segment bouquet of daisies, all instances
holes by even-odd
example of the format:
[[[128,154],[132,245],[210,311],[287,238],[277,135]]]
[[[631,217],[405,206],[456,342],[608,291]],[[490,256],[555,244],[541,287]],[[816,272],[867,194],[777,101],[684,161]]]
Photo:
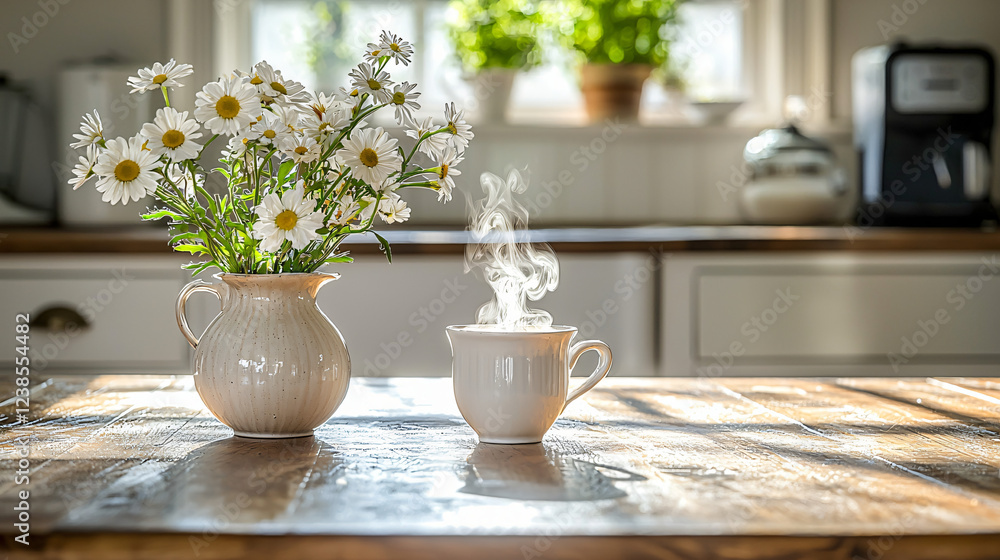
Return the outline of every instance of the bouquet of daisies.
[[[174,249],[202,257],[188,266],[196,274],[212,266],[229,273],[313,272],[326,263],[351,261],[338,247],[348,235],[372,231],[377,217],[387,224],[406,221],[411,213],[401,194],[406,187],[436,190],[440,201],[451,200],[457,168],[474,133],[452,102],[445,106],[443,123],[428,117],[417,122],[412,112],[418,109],[416,84],[394,84],[385,68],[390,63],[408,65],[414,48],[392,33],[383,32],[378,43],[368,43],[363,61],[350,74],[351,85],[335,94],[307,93],[301,83],[286,78],[263,60],[248,73],[238,72],[209,83],[196,95],[194,115],[170,107],[169,91],[182,85],[177,81],[193,72],[192,66],[171,61],[142,69],[127,81],[135,94],[160,89],[167,105],[132,138],[106,138],[98,112],[86,115],[72,148],[85,148],[70,182],[77,189],[94,177],[105,202],[127,204],[152,196],[155,202],[142,217],[147,220],[169,219]],[[216,171],[225,178],[226,188],[209,193],[201,160],[207,145],[220,140],[228,142]],[[387,107],[414,143],[407,152],[384,128],[369,126],[365,118]],[[387,240],[373,231],[390,260],[391,254]],[[417,153],[432,160],[427,166],[413,162]]]

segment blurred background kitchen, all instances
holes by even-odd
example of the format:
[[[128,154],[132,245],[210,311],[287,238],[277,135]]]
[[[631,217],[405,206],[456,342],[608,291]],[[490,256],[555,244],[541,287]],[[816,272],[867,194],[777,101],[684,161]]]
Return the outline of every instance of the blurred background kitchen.
[[[512,166],[528,170],[533,188],[525,200],[540,239],[555,242],[562,264],[561,288],[540,303],[559,323],[580,326],[582,336],[605,339],[615,351],[614,375],[994,375],[1000,362],[1000,282],[992,283],[1000,240],[992,231],[998,184],[993,143],[995,96],[993,55],[1000,46],[1000,3],[990,0],[539,0],[415,0],[5,0],[0,21],[7,43],[0,50],[0,309],[5,317],[29,310],[38,329],[33,363],[50,372],[188,372],[188,348],[174,325],[173,298],[187,279],[156,225],[138,226],[137,207],[104,205],[91,184],[74,193],[66,183],[78,155],[66,149],[83,113],[97,106],[112,134],[131,135],[163,104],[155,95],[130,96],[124,80],[138,68],[171,58],[195,65],[195,72],[173,96],[180,109],[191,109],[198,85],[263,58],[309,88],[335,92],[366,43],[388,28],[416,45],[415,61],[393,77],[420,83],[420,115],[440,115],[445,99],[455,99],[475,126],[476,145],[468,151],[454,202],[441,206],[433,196],[413,197],[411,221],[385,229],[399,248],[390,266],[369,242],[353,245],[358,262],[333,268],[344,276],[322,294],[322,307],[346,335],[356,376],[449,375],[450,354],[442,328],[472,321],[475,309],[490,296],[482,282],[463,273],[462,246],[468,199],[479,197],[478,175]],[[216,300],[201,296],[192,300],[195,329],[203,328],[219,309]],[[376,308],[378,325],[353,319]],[[892,190],[896,175],[908,188]]]

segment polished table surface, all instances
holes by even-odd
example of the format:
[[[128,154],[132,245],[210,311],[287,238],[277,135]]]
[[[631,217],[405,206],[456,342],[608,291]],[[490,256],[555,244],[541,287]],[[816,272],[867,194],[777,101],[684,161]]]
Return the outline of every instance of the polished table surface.
[[[236,438],[204,409],[189,376],[55,377],[33,390],[26,423],[17,423],[13,399],[0,405],[0,520],[0,555],[12,558],[472,558],[668,558],[951,559],[1000,558],[1000,380],[947,378],[907,379],[609,379],[570,406],[539,446],[481,445],[456,410],[449,379],[354,379],[343,407],[310,438],[273,441]],[[14,543],[16,491],[30,489],[30,546]],[[29,447],[30,485],[15,485],[17,449]]]

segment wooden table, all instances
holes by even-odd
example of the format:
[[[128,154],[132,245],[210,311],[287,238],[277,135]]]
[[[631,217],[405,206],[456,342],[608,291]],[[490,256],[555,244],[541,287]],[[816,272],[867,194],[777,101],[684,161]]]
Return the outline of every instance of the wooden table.
[[[188,377],[58,377],[32,392],[28,424],[14,425],[12,403],[2,404],[0,507],[1,557],[82,559],[235,558],[517,559],[606,558],[959,559],[1000,558],[1000,379],[610,379],[569,407],[540,446],[480,446],[457,412],[448,379],[355,379],[342,409],[311,438],[277,441],[240,439],[206,413]],[[13,519],[18,490],[30,488],[30,547],[14,542]],[[30,485],[14,484],[19,437],[29,446]]]

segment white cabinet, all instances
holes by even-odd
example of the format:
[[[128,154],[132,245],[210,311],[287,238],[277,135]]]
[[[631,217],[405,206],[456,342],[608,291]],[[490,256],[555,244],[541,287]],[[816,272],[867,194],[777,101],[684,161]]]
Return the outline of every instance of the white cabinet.
[[[963,254],[869,254],[863,253],[757,254],[670,255],[663,273],[662,371],[663,375],[936,375],[997,375],[1000,371],[1000,259],[993,255]]]
[[[324,288],[319,297],[321,307],[343,333],[351,355],[353,376],[450,376],[451,353],[444,330],[447,325],[474,323],[476,310],[491,297],[492,292],[481,280],[463,273],[463,256],[424,256],[398,255],[390,265],[380,256],[361,256],[353,263],[332,269],[342,273],[342,278]],[[577,326],[580,330],[576,340],[599,337],[610,345],[614,354],[612,375],[635,376],[654,375],[656,370],[655,301],[656,281],[643,255],[625,254],[578,255],[560,255],[561,278],[559,288],[531,306],[550,311],[556,323]],[[582,358],[575,372],[580,375],[588,374],[596,365],[596,359],[588,353]],[[634,276],[647,280],[640,283]]]
[[[48,373],[87,372],[112,373],[189,372],[190,349],[177,328],[173,306],[180,288],[192,278],[179,266],[187,260],[180,256],[140,257],[131,255],[51,256],[0,258],[0,317],[7,317],[13,334],[14,314],[27,311],[35,318],[46,309],[77,312],[88,320],[88,329],[50,332],[38,327],[31,332],[32,364]],[[444,329],[447,325],[475,322],[475,310],[492,296],[486,284],[463,272],[463,257],[398,255],[390,265],[379,255],[359,256],[355,263],[336,267],[343,277],[321,289],[319,305],[341,330],[348,344],[354,376],[449,376],[451,356]],[[557,323],[577,326],[582,331],[576,339],[597,338],[606,341],[614,351],[613,375],[639,376],[656,374],[656,322],[654,266],[642,256],[629,254],[561,255],[562,276],[559,289],[533,305],[550,311]],[[193,294],[187,306],[191,328],[199,336],[219,311],[219,301],[212,294]],[[581,359],[576,373],[589,374],[597,362],[590,352]],[[14,358],[14,342],[0,348],[0,359]],[[214,281],[207,273],[201,278]]]
[[[29,335],[29,353],[33,370],[49,374],[73,372],[102,373],[146,373],[183,371],[189,366],[187,345],[177,329],[173,308],[176,294],[189,275],[180,269],[181,260],[173,257],[46,257],[0,258],[0,315],[9,327],[9,343],[0,346],[0,359],[11,363],[15,355],[14,332],[15,314],[28,313],[34,322]],[[51,317],[50,330],[38,322]],[[66,328],[61,325],[67,321],[73,324]]]

